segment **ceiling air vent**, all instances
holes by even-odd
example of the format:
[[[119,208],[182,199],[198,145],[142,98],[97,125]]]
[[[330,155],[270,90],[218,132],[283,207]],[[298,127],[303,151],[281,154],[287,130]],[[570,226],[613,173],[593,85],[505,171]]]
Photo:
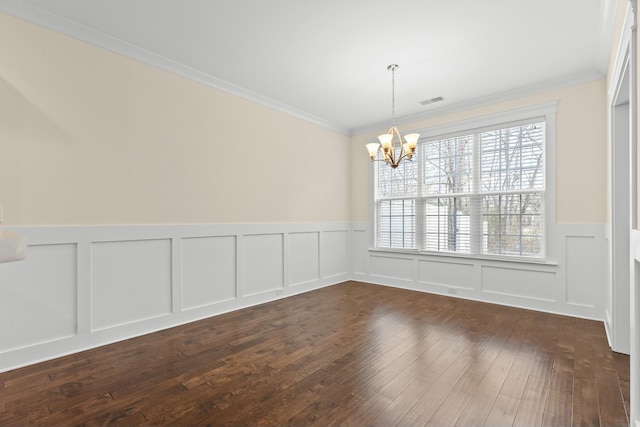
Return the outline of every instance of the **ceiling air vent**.
[[[437,97],[426,100],[420,102],[421,105],[426,105],[431,104],[437,102],[443,101],[444,99],[444,98],[440,96],[441,97]]]

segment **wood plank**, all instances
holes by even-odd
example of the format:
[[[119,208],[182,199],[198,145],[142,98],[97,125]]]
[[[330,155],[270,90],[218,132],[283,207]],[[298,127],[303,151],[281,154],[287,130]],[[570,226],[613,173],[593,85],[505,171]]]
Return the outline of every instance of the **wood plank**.
[[[512,427],[537,427],[542,425],[544,412],[545,407],[549,391],[549,381],[532,375],[529,377],[523,393],[520,405],[518,408],[517,414]]]
[[[530,375],[536,376],[542,379],[548,379],[552,375],[555,358],[555,354],[546,350],[542,350],[537,352],[537,353],[533,360],[532,365],[530,372]]]
[[[454,340],[439,339],[432,345],[418,358],[411,363],[407,364],[405,368],[399,374],[394,377],[389,379],[381,388],[379,384],[374,384],[374,391],[390,400],[395,399],[407,386],[413,378],[420,375],[445,351],[453,344]],[[437,372],[432,371],[433,375]]]
[[[572,407],[573,403],[571,392],[564,392],[551,388],[550,387],[543,417],[543,427],[564,427],[571,426]]]
[[[483,377],[473,374],[468,370],[461,378],[451,392],[438,408],[434,414],[428,420],[426,426],[431,427],[449,427],[454,425],[466,407],[468,403],[474,399],[476,395],[476,390],[482,381]]]
[[[600,420],[600,424],[604,426],[611,426],[624,425],[630,422],[629,414],[626,410],[620,384],[616,379],[615,370],[611,369],[597,371],[598,375],[596,379],[598,404]]]
[[[597,396],[597,390],[595,380],[584,378],[574,378],[573,400],[572,413],[572,426],[590,426],[595,427],[600,426],[600,420]]]
[[[398,424],[409,410],[413,407],[420,398],[436,381],[440,375],[437,373],[426,368],[424,371],[412,378],[404,389],[392,400],[390,404],[383,409],[370,423],[369,426],[378,426],[383,427],[394,426]]]
[[[356,408],[345,418],[338,424],[341,426],[369,426],[373,421],[390,403],[388,399],[375,393],[374,393],[367,398],[361,398],[364,402],[363,404]]]
[[[501,389],[500,393],[517,399],[521,399],[526,386],[533,362],[533,355],[527,350],[518,353]]]
[[[612,352],[612,357],[614,364],[616,373],[616,377],[623,399],[625,410],[629,419],[630,417],[630,356],[624,354]]]
[[[400,424],[407,425],[415,425],[424,424],[426,420],[430,419],[452,391],[454,387],[467,370],[473,359],[467,354],[461,353],[440,376],[429,390],[420,397],[416,403],[401,419]]]
[[[511,426],[515,419],[521,400],[500,393],[494,403],[483,425],[489,427],[502,426]]]
[[[476,390],[477,397],[469,403],[455,424],[457,426],[482,425],[486,419],[496,399],[515,358],[511,352],[511,348],[500,352],[500,353]]]

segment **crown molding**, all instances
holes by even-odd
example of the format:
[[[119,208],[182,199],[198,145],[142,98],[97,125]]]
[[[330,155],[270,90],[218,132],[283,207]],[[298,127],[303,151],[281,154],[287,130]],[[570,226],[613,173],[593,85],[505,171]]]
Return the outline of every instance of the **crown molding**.
[[[601,79],[606,76],[598,70],[592,70],[574,74],[507,91],[449,105],[445,105],[428,111],[396,118],[396,124],[406,124],[437,117],[444,115],[511,100],[569,86]],[[387,128],[390,122],[386,121],[372,124],[354,129],[351,134],[353,136]]]
[[[108,35],[40,8],[25,3],[19,0],[0,0],[0,12],[6,13],[15,17],[49,29],[73,38],[183,77],[190,79],[259,104],[320,126],[347,136],[351,134],[351,130],[342,125],[326,120],[234,84],[209,74],[177,62],[168,58],[122,40]]]

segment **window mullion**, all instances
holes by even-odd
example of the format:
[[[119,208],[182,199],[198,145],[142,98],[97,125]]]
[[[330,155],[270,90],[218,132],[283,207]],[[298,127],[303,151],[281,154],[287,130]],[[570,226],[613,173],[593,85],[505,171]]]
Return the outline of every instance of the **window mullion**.
[[[481,134],[475,133],[473,139],[473,157],[472,172],[473,194],[471,198],[471,229],[472,243],[471,252],[478,254],[483,252],[482,240],[483,238],[482,215],[482,198],[480,194],[481,186],[481,161],[482,157],[481,148]]]
[[[418,174],[417,193],[415,201],[415,240],[416,248],[420,250],[424,249],[425,245],[425,219],[424,204],[425,204],[423,191],[424,175],[424,163],[426,160],[426,155],[423,142],[419,148],[417,157],[418,165]]]

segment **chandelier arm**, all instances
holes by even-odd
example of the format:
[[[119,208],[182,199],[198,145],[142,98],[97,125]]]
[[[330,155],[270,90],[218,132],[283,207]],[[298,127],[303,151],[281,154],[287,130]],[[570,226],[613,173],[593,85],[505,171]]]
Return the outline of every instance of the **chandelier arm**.
[[[395,134],[398,137],[399,149],[400,147],[399,156],[401,159],[405,153],[404,150],[404,148],[401,136],[398,130],[394,125],[393,130]],[[399,158],[398,163],[402,160],[400,159]]]
[[[391,163],[384,159],[375,159],[371,161],[380,162]]]
[[[392,164],[396,162],[394,152],[393,146],[390,151],[390,154],[386,156],[385,162],[386,161],[391,164]]]
[[[406,153],[404,154],[398,159],[398,163],[403,160],[405,159],[409,159],[408,153],[407,155]]]

